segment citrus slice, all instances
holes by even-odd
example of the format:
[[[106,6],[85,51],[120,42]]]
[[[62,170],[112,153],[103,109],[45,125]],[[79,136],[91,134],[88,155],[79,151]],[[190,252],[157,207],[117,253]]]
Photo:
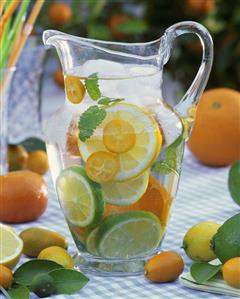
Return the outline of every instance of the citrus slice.
[[[117,155],[104,151],[99,151],[92,154],[91,154],[86,163],[86,171],[89,178],[96,182],[100,183],[109,181],[115,176],[119,169],[119,161]]]
[[[163,134],[164,141],[164,145],[167,146],[171,145],[174,141],[175,142],[181,135],[183,139],[184,127],[183,122],[180,116],[171,108],[166,105],[166,104],[162,103],[158,103],[158,104],[150,106],[149,108],[155,116],[156,120],[160,126],[161,130]]]
[[[131,211],[126,213],[112,215],[107,217],[98,228],[98,232],[96,238],[97,250],[101,256],[111,258],[131,258],[146,254],[156,249],[159,244],[161,237],[161,226],[157,217],[153,214],[149,212],[139,211]]]
[[[97,151],[106,151],[107,149],[104,144],[104,128],[110,124],[114,120],[123,121],[128,123],[133,127],[136,137],[134,145],[126,152],[118,154],[120,167],[117,173],[114,177],[114,180],[119,181],[124,181],[138,176],[150,167],[159,154],[162,142],[162,136],[157,123],[149,112],[135,105],[123,103],[118,103],[106,109],[107,115],[101,125],[97,128],[92,136],[84,142],[80,142],[79,150],[84,161],[86,161],[91,154]],[[105,143],[106,145],[106,136],[105,138]],[[107,143],[107,144],[109,148],[109,143]]]
[[[133,126],[129,123],[126,121],[117,119],[109,122],[108,122],[104,128],[103,135],[103,140],[104,144],[109,151],[116,153],[123,153],[128,151],[135,145],[136,141],[136,135]]]
[[[139,200],[146,190],[148,185],[149,176],[149,172],[147,170],[144,174],[136,178],[126,181],[122,182],[112,181],[101,185],[103,194],[103,199],[104,197],[105,202],[115,205],[118,205],[123,206],[132,204]]]
[[[107,216],[116,213],[120,213],[137,210],[150,212],[156,215],[160,220],[162,226],[166,226],[168,220],[170,208],[172,203],[171,196],[164,187],[160,184],[156,178],[151,175],[149,177],[147,189],[140,199],[136,202],[132,204],[125,206],[119,206],[111,204],[107,204],[105,208],[105,215]],[[105,199],[105,194],[104,197]]]
[[[65,215],[69,222],[80,227],[84,227],[97,224],[100,220],[103,214],[104,210],[104,202],[102,198],[101,190],[99,185],[89,180],[83,168],[79,166],[73,166],[62,171],[60,175],[57,179],[56,187],[59,199],[61,205]]]
[[[11,269],[15,267],[15,266],[18,262],[21,256],[23,248],[23,243],[22,239],[18,237],[12,228],[5,225],[0,224],[0,264],[5,266]]]
[[[65,78],[65,87],[66,95],[69,101],[74,104],[78,104],[83,100],[85,93],[85,88],[79,77],[74,76],[70,75],[67,75]]]
[[[85,244],[88,252],[92,253],[94,255],[98,255],[98,252],[96,246],[96,238],[98,230],[98,227],[97,227],[90,231],[87,231],[85,238]]]

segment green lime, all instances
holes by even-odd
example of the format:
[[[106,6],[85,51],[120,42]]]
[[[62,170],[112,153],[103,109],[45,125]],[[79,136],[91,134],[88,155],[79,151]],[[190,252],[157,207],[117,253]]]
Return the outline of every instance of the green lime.
[[[212,246],[215,253],[219,260],[223,263],[224,263],[230,259],[235,257],[239,257],[240,255],[240,213],[235,215],[229,219],[219,228],[217,232],[214,236],[212,240]]]
[[[98,230],[98,227],[95,228],[86,232],[85,239],[85,244],[88,252],[92,253],[94,255],[98,255],[97,249],[96,246],[96,238]]]
[[[84,169],[79,166],[73,166],[62,171],[57,180],[56,187],[59,199],[65,215],[70,223],[80,227],[85,227],[90,225],[94,226],[101,220],[104,210],[104,203],[100,186],[96,183],[90,180],[87,176]]]
[[[54,279],[49,275],[45,273],[41,274],[40,274],[34,277],[31,285],[31,289],[38,297],[43,298],[48,297],[56,292],[56,288],[54,283]]]
[[[240,206],[240,160],[238,161],[236,161],[231,167],[229,173],[228,179],[228,183],[229,189],[231,196],[236,203]]]
[[[121,182],[119,182],[113,181],[102,184],[102,188],[104,200],[108,203],[115,205],[129,205],[134,203],[140,199],[141,197],[145,192],[147,188],[149,179],[149,171],[146,171],[144,174],[136,178],[127,181]]]
[[[161,226],[158,218],[153,213],[142,211],[131,211],[125,213],[117,214],[106,217],[100,225],[96,238],[97,249],[100,255],[104,257],[115,258],[131,258],[145,254],[157,248],[161,239]]]

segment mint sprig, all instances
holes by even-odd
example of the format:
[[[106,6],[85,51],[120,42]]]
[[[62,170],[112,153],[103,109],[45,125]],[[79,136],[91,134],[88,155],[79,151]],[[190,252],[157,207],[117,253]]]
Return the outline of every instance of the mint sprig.
[[[100,108],[96,105],[89,107],[85,112],[81,114],[78,125],[79,131],[79,137],[82,142],[85,142],[87,139],[91,137],[94,131],[102,122],[105,118],[107,113],[106,113],[105,109],[101,108]]]
[[[79,133],[79,139],[84,142],[91,137],[95,130],[102,122],[105,118],[107,114],[105,108],[109,107],[115,104],[124,100],[123,98],[115,98],[104,96],[101,92],[99,86],[99,79],[97,73],[92,73],[89,77],[85,79],[85,86],[87,91],[89,95],[93,101],[97,102],[97,105],[90,106],[86,111],[82,113],[79,119],[78,125]]]

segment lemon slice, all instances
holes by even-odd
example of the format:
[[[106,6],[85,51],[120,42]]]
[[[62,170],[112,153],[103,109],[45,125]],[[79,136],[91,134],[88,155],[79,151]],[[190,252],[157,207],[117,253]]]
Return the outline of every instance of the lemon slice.
[[[59,199],[61,205],[65,215],[69,222],[80,227],[85,227],[89,225],[95,225],[100,221],[103,214],[104,208],[104,203],[100,189],[99,185],[89,180],[83,168],[79,166],[73,166],[62,171],[60,175],[57,179],[56,187]]]
[[[0,264],[12,269],[18,262],[21,256],[23,248],[23,243],[22,239],[18,237],[12,228],[8,226],[0,224]]]
[[[149,171],[146,171],[144,174],[136,178],[126,181],[122,182],[112,181],[101,185],[104,199],[107,203],[115,205],[123,206],[132,204],[138,201],[145,192],[147,188],[149,179]]]
[[[79,77],[74,76],[70,75],[67,75],[65,78],[65,89],[67,97],[70,102],[74,104],[78,104],[83,100],[85,93],[85,88]]]
[[[106,217],[99,227],[96,237],[97,250],[101,256],[111,258],[133,258],[150,252],[157,248],[161,239],[161,225],[157,217],[153,213],[142,211],[131,211],[125,213],[117,214]]]
[[[138,176],[150,167],[159,154],[162,142],[162,136],[157,123],[149,112],[135,105],[123,103],[116,104],[106,109],[107,115],[101,125],[97,128],[92,136],[85,142],[80,141],[79,150],[84,161],[86,161],[91,154],[98,151],[108,151],[110,146],[109,142],[106,141],[106,135],[104,139],[104,129],[110,122],[112,131],[113,121],[123,121],[129,123],[134,130],[134,142],[131,142],[130,146],[124,147],[124,152],[121,153],[121,148],[116,150],[116,146],[118,143],[114,142],[114,151],[119,153],[118,155],[120,166],[118,171],[112,179],[116,181],[124,181]],[[128,129],[128,135],[133,135],[130,129]],[[131,128],[124,124],[124,128]],[[121,124],[120,128],[123,128],[123,124]],[[115,130],[119,132],[119,127]],[[127,147],[130,150],[125,151]],[[106,143],[109,147],[106,148]],[[105,138],[105,144],[104,143]]]

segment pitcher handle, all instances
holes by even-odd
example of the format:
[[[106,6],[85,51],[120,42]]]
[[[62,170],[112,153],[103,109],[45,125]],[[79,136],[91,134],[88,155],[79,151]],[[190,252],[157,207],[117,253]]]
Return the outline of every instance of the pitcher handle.
[[[197,104],[198,100],[202,94],[206,86],[208,80],[212,65],[213,59],[213,42],[211,36],[206,28],[200,24],[195,22],[188,21],[184,22],[177,23],[167,29],[161,41],[163,43],[163,49],[166,49],[163,64],[167,62],[170,56],[174,40],[179,36],[183,34],[190,33],[196,34],[199,38],[201,42],[203,49],[202,59],[200,67],[196,75],[194,80],[189,88],[183,97],[180,101],[175,107],[182,117],[186,117],[188,110],[193,104]]]

